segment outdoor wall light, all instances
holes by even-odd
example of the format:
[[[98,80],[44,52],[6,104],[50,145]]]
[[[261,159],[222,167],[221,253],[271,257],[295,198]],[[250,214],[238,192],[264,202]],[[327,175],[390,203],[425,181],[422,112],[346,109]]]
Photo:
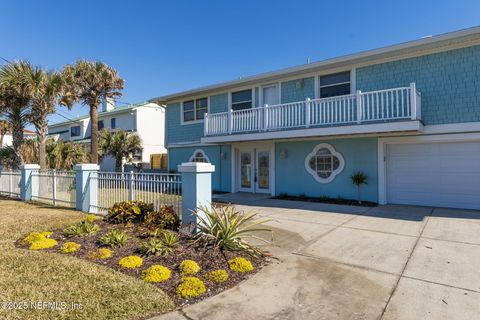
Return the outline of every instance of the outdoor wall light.
[[[222,152],[221,151],[220,156],[222,160],[226,160],[227,158],[227,153],[226,152]]]
[[[296,90],[298,90],[302,88],[303,88],[304,84],[304,82],[302,78],[301,80],[297,80],[295,84]]]
[[[283,159],[287,158],[288,154],[288,153],[287,149],[283,148],[280,151],[280,158]]]

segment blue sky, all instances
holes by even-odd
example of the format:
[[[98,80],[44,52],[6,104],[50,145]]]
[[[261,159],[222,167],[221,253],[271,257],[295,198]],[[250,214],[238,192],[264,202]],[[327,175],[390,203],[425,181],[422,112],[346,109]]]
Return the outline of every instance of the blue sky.
[[[87,1],[20,1],[0,0],[0,57],[10,60],[27,59],[46,68],[59,68],[80,58],[103,61],[117,69],[126,82],[125,94],[119,101],[128,103],[143,101],[153,97],[286,67],[304,64],[308,58],[314,61],[416,39],[428,35],[433,35],[474,26],[480,24],[480,1],[326,1],[152,1],[111,1],[107,0]],[[62,108],[62,114],[71,117],[88,113],[88,107],[76,106],[72,111]],[[51,123],[66,120],[56,115],[50,118]]]

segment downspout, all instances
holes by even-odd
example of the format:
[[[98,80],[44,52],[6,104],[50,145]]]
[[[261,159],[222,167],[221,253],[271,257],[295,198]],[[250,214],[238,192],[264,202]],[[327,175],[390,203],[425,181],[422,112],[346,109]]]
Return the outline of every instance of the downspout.
[[[222,149],[223,145],[220,145],[219,153],[220,151],[219,158],[220,159],[219,166],[219,190],[217,191],[223,191],[222,184],[222,166],[223,156],[222,158],[223,152],[222,153],[223,147]]]

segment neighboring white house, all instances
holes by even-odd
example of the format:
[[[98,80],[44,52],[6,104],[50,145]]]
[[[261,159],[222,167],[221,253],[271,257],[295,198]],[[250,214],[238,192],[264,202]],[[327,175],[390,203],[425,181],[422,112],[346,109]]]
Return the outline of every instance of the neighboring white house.
[[[167,149],[165,147],[165,107],[157,104],[148,102],[144,102],[125,106],[117,107],[110,103],[103,103],[102,109],[99,113],[98,120],[99,130],[108,129],[112,131],[121,130],[132,132],[136,132],[141,138],[143,143],[143,152],[140,154],[133,155],[133,162],[145,169],[152,169],[151,162],[152,157],[156,165],[152,167],[160,170],[158,158],[166,158],[161,162],[166,162]],[[48,136],[57,139],[61,139],[65,141],[74,141],[89,144],[91,136],[91,127],[89,115],[50,125],[48,128]],[[115,163],[114,159],[110,157],[105,157],[100,165],[102,171],[114,171],[115,167]]]
[[[3,138],[3,142],[1,146],[0,147],[9,146],[11,146],[13,141],[13,138],[11,133],[6,133]],[[25,129],[24,130],[24,138],[31,138],[36,136],[35,132]]]

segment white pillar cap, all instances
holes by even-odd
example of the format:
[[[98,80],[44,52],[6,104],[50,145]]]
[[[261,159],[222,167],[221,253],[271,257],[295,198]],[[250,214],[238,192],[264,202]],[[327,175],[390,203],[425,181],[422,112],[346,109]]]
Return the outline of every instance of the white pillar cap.
[[[99,170],[100,168],[100,166],[96,164],[90,163],[85,163],[83,164],[79,164],[75,165],[75,170],[88,171],[92,171]]]
[[[210,173],[215,171],[215,166],[210,163],[198,162],[187,162],[185,163],[180,164],[182,165],[178,165],[178,171],[182,173],[186,172],[187,173]]]
[[[40,165],[36,164],[24,164],[19,166],[20,169],[40,169]]]

